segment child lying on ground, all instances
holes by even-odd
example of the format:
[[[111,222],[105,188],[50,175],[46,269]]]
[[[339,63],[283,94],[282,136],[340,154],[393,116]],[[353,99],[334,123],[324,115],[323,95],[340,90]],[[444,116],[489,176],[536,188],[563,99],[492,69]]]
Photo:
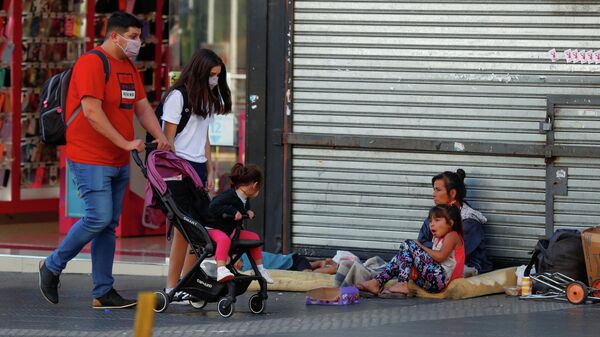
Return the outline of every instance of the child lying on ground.
[[[312,272],[328,274],[335,274],[338,266],[332,259],[327,259],[315,261],[310,261],[305,257],[297,253],[293,253],[285,255],[266,252],[262,252],[262,258],[263,266],[267,269],[275,269],[297,271]],[[243,271],[251,270],[251,265],[245,253],[240,260],[236,264],[236,269]]]

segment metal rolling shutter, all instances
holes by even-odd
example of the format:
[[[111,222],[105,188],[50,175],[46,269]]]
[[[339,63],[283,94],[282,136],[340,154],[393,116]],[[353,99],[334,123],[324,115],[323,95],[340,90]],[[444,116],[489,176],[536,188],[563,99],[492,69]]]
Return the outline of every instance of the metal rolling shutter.
[[[487,216],[490,223],[485,228],[490,244],[490,250],[495,256],[510,257],[525,257],[527,252],[544,233],[544,209],[545,167],[543,158],[523,158],[415,153],[295,148],[293,152],[293,243],[297,246],[330,246],[396,250],[401,239],[415,238],[429,208],[433,205],[431,197],[431,178],[440,171],[462,168],[467,172],[468,201]]]
[[[600,224],[600,176],[600,158],[564,158],[560,157],[555,162],[556,166],[568,168],[568,194],[564,196],[556,196],[554,202],[554,220],[556,228],[577,228],[582,229],[587,227],[596,226]],[[585,107],[578,107],[574,106],[564,107],[558,106],[555,113],[555,143],[562,145],[574,145],[578,146],[585,145],[600,146],[600,108],[591,106]]]
[[[544,144],[547,137],[539,132],[539,122],[546,118],[546,95],[596,95],[600,82],[597,65],[551,63],[546,53],[551,49],[595,49],[600,39],[600,3],[574,3],[551,1],[443,1],[296,1],[294,8],[293,63],[293,132],[329,135],[408,137],[424,139],[449,139],[518,144]],[[493,256],[522,258],[544,232],[544,159],[509,156],[460,155],[439,153],[401,153],[376,150],[345,150],[294,146],[292,161],[292,242],[294,246],[316,246],[396,249],[399,239],[415,237],[431,201],[430,180],[433,175],[447,169],[464,168],[468,175],[469,198],[490,220],[485,230]]]

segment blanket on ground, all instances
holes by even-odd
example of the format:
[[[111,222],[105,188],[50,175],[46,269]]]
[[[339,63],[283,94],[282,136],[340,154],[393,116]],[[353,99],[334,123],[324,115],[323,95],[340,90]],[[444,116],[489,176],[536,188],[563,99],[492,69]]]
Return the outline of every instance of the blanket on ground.
[[[516,267],[510,267],[471,277],[457,279],[452,282],[445,291],[437,294],[428,293],[417,286],[411,281],[408,286],[417,296],[425,298],[450,299],[463,299],[505,292],[503,287],[516,286]],[[268,270],[275,283],[267,286],[270,291],[289,291],[304,292],[313,289],[323,287],[330,287],[334,282],[334,276],[330,275],[307,272],[302,272],[283,270]],[[258,284],[254,281],[250,286],[248,291],[254,291],[258,290]],[[394,284],[389,281],[388,285]]]
[[[364,282],[371,279],[381,271],[383,270],[387,262],[378,256],[370,258],[363,263],[356,261],[341,261],[334,278],[334,287],[344,287],[353,285]]]

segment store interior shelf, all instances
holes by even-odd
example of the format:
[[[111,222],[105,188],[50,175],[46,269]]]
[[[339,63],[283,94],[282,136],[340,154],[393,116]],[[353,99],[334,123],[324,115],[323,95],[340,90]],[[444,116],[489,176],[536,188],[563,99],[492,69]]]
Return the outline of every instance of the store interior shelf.
[[[79,37],[73,36],[71,37],[24,37],[22,41],[24,43],[51,43],[72,42],[81,42],[81,43],[85,42],[86,37]]]
[[[36,13],[28,12],[24,11],[23,13],[22,11],[22,17],[25,18],[31,18],[35,17],[42,18],[64,18],[70,16],[78,16],[81,14],[77,12],[62,12],[40,13]]]
[[[79,56],[102,43],[104,39],[103,31],[107,18],[113,13],[96,13],[96,8],[109,2],[120,6],[126,2],[115,0],[106,0],[101,3],[95,0],[74,1],[68,6],[66,1],[13,1],[9,11],[0,11],[0,16],[12,21],[11,29],[4,30],[0,37],[0,42],[11,48],[10,58],[3,58],[0,69],[5,71],[11,85],[0,86],[0,96],[8,97],[11,107],[6,109],[0,104],[0,121],[11,126],[5,128],[10,132],[1,134],[0,143],[0,213],[36,211],[36,199],[40,204],[37,210],[45,210],[58,203],[60,189],[64,166],[59,163],[60,153],[56,147],[43,144],[37,133],[39,125],[39,102],[43,84],[50,76],[70,68]],[[133,15],[144,22],[144,41],[145,55],[140,54],[141,61],[136,62],[149,99],[155,106],[164,90],[166,61],[164,53],[167,32],[162,32],[169,17],[162,11],[165,1],[159,0],[151,2],[139,1],[135,8],[146,8]]]

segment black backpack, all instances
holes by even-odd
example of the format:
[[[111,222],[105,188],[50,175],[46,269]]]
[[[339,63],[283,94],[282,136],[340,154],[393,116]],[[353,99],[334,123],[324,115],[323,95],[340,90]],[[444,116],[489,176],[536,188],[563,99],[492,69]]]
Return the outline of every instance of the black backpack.
[[[53,76],[43,84],[43,88],[40,97],[40,106],[39,133],[43,142],[50,145],[66,145],[66,128],[82,110],[81,105],[76,109],[68,121],[65,121],[66,103],[66,99],[71,78],[72,72],[72,68],[69,69]],[[104,66],[105,80],[107,83],[110,75],[110,63],[106,56],[101,52],[97,50],[92,50],[88,53],[96,54],[102,61]]]
[[[559,272],[571,278],[587,283],[587,274],[581,237],[581,233],[577,230],[571,229],[560,229],[555,231],[551,238],[539,240],[534,249],[532,257],[524,273],[525,276],[529,276],[532,266],[535,265],[536,269],[536,274],[546,273]],[[544,286],[540,285],[535,285],[535,289],[543,291]]]
[[[189,121],[192,111],[192,107],[189,105],[187,91],[185,86],[180,86],[173,89],[180,91],[183,97],[183,109],[181,112],[182,116],[176,130],[176,135],[180,133],[185,127]],[[155,111],[155,114],[160,125],[162,125],[163,108],[164,104],[164,99],[158,106]],[[149,143],[154,141],[155,139],[150,133],[146,133],[146,142]]]

